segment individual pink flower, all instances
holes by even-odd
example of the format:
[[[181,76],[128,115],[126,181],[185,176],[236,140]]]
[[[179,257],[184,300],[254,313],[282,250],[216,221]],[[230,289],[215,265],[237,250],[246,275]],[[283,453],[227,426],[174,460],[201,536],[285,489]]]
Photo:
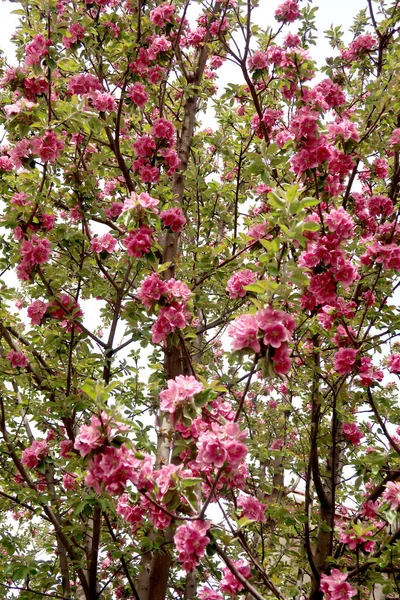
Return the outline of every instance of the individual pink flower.
[[[340,348],[334,356],[333,360],[333,364],[336,371],[339,375],[345,375],[351,372],[354,365],[356,361],[357,354],[357,350],[353,348]]]
[[[360,431],[355,423],[344,423],[342,427],[342,431],[349,441],[351,443],[356,446],[360,445],[361,440],[364,436],[362,432]]]
[[[152,230],[148,227],[146,225],[142,225],[139,229],[130,230],[127,236],[123,239],[122,243],[127,249],[128,255],[136,258],[140,258],[144,253],[149,253],[152,245]]]
[[[388,361],[387,366],[391,373],[400,373],[400,354],[393,354],[388,357]]]
[[[207,587],[202,587],[204,588],[199,589],[197,594],[200,600],[223,600],[223,599],[222,595],[218,592],[212,589]]]
[[[399,508],[400,504],[400,482],[389,482],[386,484],[386,488],[381,497],[386,501],[390,502],[390,508],[395,511]]]
[[[77,476],[73,474],[67,473],[65,473],[63,477],[63,487],[68,491],[75,489],[77,486]]]
[[[71,451],[73,446],[73,442],[72,441],[68,439],[69,440],[62,440],[60,443],[60,456],[63,457],[67,458],[71,455]]]
[[[76,43],[83,38],[85,31],[84,27],[78,23],[74,23],[69,26],[67,31],[69,36],[63,36],[62,39],[65,48],[69,49],[72,45]]]
[[[187,221],[186,217],[181,209],[177,207],[173,207],[168,209],[161,212],[159,217],[162,219],[164,227],[168,227],[172,232],[178,232],[182,231]]]
[[[155,138],[159,138],[166,139],[172,141],[174,137],[175,132],[175,128],[173,124],[168,120],[163,118],[159,118],[154,121],[152,129],[152,134]]]
[[[20,351],[10,350],[6,356],[6,357],[10,362],[12,367],[15,368],[23,368],[27,367],[29,363],[28,359],[24,353]]]
[[[36,441],[36,440],[32,442],[31,446],[27,448],[22,452],[21,461],[24,466],[28,468],[35,468],[39,463],[42,460],[48,455],[49,447],[46,441]]]
[[[337,235],[343,239],[347,239],[352,237],[354,232],[355,224],[352,218],[348,212],[341,207],[338,209],[331,209],[330,213],[325,217],[325,222],[331,232],[333,232]]]
[[[397,129],[394,129],[388,143],[389,143],[389,146],[395,147],[400,146],[400,128],[395,128]]]
[[[241,315],[230,324],[227,331],[228,334],[231,339],[231,349],[234,351],[250,348],[257,353],[261,350],[260,344],[257,337],[259,328],[256,319],[253,315]]]
[[[246,293],[244,286],[254,283],[256,281],[257,275],[248,269],[234,273],[230,278],[227,283],[226,290],[228,292],[231,299],[235,299],[245,297]]]
[[[190,313],[187,311],[185,306],[178,303],[174,303],[167,307],[163,307],[157,320],[152,327],[152,339],[153,343],[166,342],[166,337],[177,329],[184,329],[189,323]]]
[[[183,282],[174,278],[170,278],[166,283],[167,289],[167,298],[168,302],[175,302],[173,301],[182,302],[188,302],[192,294],[192,293],[188,286]]]
[[[238,592],[242,591],[244,588],[243,584],[238,580],[228,567],[223,567],[223,576],[220,582],[220,588],[221,592],[230,594],[232,598],[237,597]],[[249,579],[251,577],[251,573],[249,565],[243,560],[232,561],[234,566],[237,570],[245,579]]]
[[[85,481],[87,485],[94,488],[99,495],[101,493],[103,484],[106,491],[110,494],[122,494],[128,481],[135,481],[136,477],[135,469],[137,462],[134,456],[134,452],[123,445],[117,448],[112,446],[106,446],[101,453],[95,453],[89,464],[89,468]]]
[[[149,97],[147,92],[145,86],[139,83],[140,82],[135,82],[134,84],[128,87],[127,91],[127,95],[131,100],[135,104],[141,109],[148,101]]]
[[[41,325],[42,320],[44,316],[49,305],[49,302],[44,302],[40,300],[36,300],[28,307],[27,312],[28,317],[31,319],[31,325]]]
[[[332,569],[330,576],[323,574],[321,577],[321,591],[323,591],[327,600],[348,600],[357,594],[357,590],[346,582],[349,573],[343,573],[337,569]]]
[[[100,418],[96,416],[91,417],[90,425],[82,425],[75,439],[74,448],[79,451],[82,457],[88,455],[91,451],[99,448],[104,445],[107,435],[110,430],[108,423],[107,415],[103,412]]]
[[[109,112],[114,111],[115,101],[112,95],[107,92],[103,92],[97,91],[92,94],[92,102],[94,107],[100,112]]]
[[[118,503],[116,511],[125,521],[131,524],[139,524],[142,520],[145,513],[141,507],[137,505],[131,505],[128,494],[122,494],[118,500]]]
[[[380,509],[381,505],[380,501],[372,502],[374,501],[370,500],[369,501],[363,504],[360,511],[360,516],[369,519],[374,519],[377,515],[378,510]]]
[[[254,520],[258,522],[266,522],[265,512],[267,505],[262,503],[254,497],[241,494],[237,500],[237,504],[243,511],[243,516],[249,519]]]
[[[150,310],[156,302],[160,300],[161,296],[167,292],[168,287],[167,282],[161,279],[157,273],[153,273],[146,277],[138,289],[137,294],[138,299],[143,303],[146,308]]]
[[[269,345],[275,348],[279,348],[282,344],[290,339],[290,334],[283,324],[278,322],[273,323],[269,323],[265,324],[264,330],[264,336],[263,341],[265,345]]]

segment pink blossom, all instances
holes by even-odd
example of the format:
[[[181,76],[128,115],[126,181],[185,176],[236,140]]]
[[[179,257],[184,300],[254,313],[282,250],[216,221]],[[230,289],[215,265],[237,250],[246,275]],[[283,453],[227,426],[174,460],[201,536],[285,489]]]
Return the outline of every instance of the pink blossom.
[[[42,56],[48,55],[48,48],[51,44],[51,41],[47,39],[41,34],[38,34],[34,36],[32,41],[26,45],[25,50],[26,57],[25,62],[25,67],[34,66],[38,64]]]
[[[93,238],[90,243],[91,251],[98,253],[105,251],[109,253],[113,253],[117,244],[117,240],[109,233],[107,233],[102,236]]]
[[[353,348],[340,348],[336,354],[334,355],[333,364],[336,371],[339,375],[345,375],[351,372],[356,360],[357,350]]]
[[[132,505],[129,500],[129,494],[122,494],[118,500],[118,503],[116,511],[125,521],[133,525],[137,526],[142,522],[145,512],[143,508],[137,505]]]
[[[386,484],[386,488],[381,497],[386,501],[390,502],[390,508],[395,511],[399,508],[400,504],[400,482],[389,482]]]
[[[187,220],[183,212],[179,207],[173,207],[168,209],[161,212],[159,217],[162,219],[164,227],[168,227],[172,232],[181,232],[186,224]]]
[[[6,105],[3,107],[7,118],[9,118],[13,115],[17,115],[24,110],[29,111],[37,105],[30,101],[25,98],[21,98],[21,99],[16,101],[14,104]]]
[[[248,269],[234,273],[230,278],[227,283],[226,290],[228,292],[231,299],[241,298],[246,295],[246,291],[244,288],[244,286],[254,283],[257,277],[256,273],[254,273]]]
[[[103,92],[97,91],[92,94],[92,102],[94,107],[100,112],[109,112],[114,110],[115,101],[112,95],[107,92]]]
[[[364,436],[362,432],[360,431],[355,423],[344,423],[342,426],[342,431],[349,441],[351,443],[355,446],[357,446],[360,444],[361,440]]]
[[[200,600],[223,600],[223,598],[221,594],[212,589],[207,587],[202,587],[204,588],[199,589],[197,594]]]
[[[148,101],[149,96],[144,85],[140,84],[139,82],[135,82],[134,84],[128,87],[127,91],[127,95],[132,101],[135,104],[141,109]]]
[[[0,170],[7,171],[12,171],[14,167],[14,164],[12,160],[7,156],[1,156],[0,159]]]
[[[156,26],[163,27],[168,23],[172,22],[175,9],[174,5],[170,4],[162,4],[150,11],[150,19]]]
[[[223,567],[223,576],[220,582],[220,588],[221,592],[230,594],[232,598],[237,597],[237,593],[243,590],[245,588],[242,584],[233,574],[228,567]],[[251,577],[251,573],[249,565],[243,560],[237,560],[232,562],[237,571],[246,579],[248,579]]]
[[[68,439],[69,440],[62,440],[60,443],[60,456],[63,457],[67,458],[71,456],[70,452],[73,446],[73,442],[72,441]]]
[[[66,491],[67,490],[72,490],[76,488],[77,484],[76,475],[68,473],[65,473],[63,477],[63,485]]]
[[[54,163],[61,153],[64,148],[64,144],[62,140],[58,138],[57,134],[53,131],[48,131],[42,136],[38,136],[32,140],[32,147],[35,154],[39,154],[40,157],[43,162],[47,162]]]
[[[266,323],[263,329],[264,333],[263,341],[265,345],[269,345],[275,348],[279,348],[282,344],[290,339],[290,335],[288,331],[282,323],[277,322],[275,323]]]
[[[348,212],[341,207],[338,209],[332,209],[329,213],[325,218],[325,222],[329,229],[331,231],[343,239],[347,239],[352,237],[354,232],[355,224],[352,218]]]
[[[201,469],[210,465],[220,469],[227,461],[230,467],[234,469],[239,466],[247,454],[247,446],[242,442],[247,436],[247,431],[240,431],[239,427],[237,423],[228,423],[222,426],[212,422],[211,428],[206,431],[200,433],[197,443],[198,452],[196,460]]]
[[[138,299],[145,305],[147,309],[151,309],[156,302],[160,300],[161,296],[167,292],[168,287],[167,282],[161,279],[157,273],[153,273],[146,277],[139,288],[137,294]]]
[[[69,36],[63,36],[62,39],[65,48],[69,49],[72,45],[76,43],[83,38],[85,31],[86,31],[84,27],[78,23],[73,23],[67,30]]]
[[[346,581],[349,573],[343,573],[337,569],[332,569],[330,576],[322,574],[321,579],[321,590],[325,595],[327,600],[348,600],[357,594],[357,590],[350,585]]]
[[[368,209],[371,216],[389,216],[393,214],[394,209],[392,200],[388,197],[379,195],[380,196],[374,196],[368,199]]]
[[[369,519],[373,519],[377,516],[377,512],[381,506],[381,503],[378,501],[374,502],[370,500],[364,504],[363,505],[360,511],[360,516]]]
[[[28,468],[35,468],[39,463],[42,460],[47,456],[49,451],[49,447],[46,441],[33,441],[30,447],[27,448],[22,452],[21,461],[24,466]]]
[[[91,451],[99,448],[104,445],[105,440],[110,429],[106,422],[108,422],[107,415],[103,412],[100,418],[96,416],[91,417],[90,425],[85,425],[81,426],[79,433],[76,437],[74,445],[74,448],[79,451],[82,457],[88,455]]]
[[[400,373],[400,354],[393,354],[388,357],[388,361],[387,366],[391,373]]]
[[[248,60],[248,66],[249,70],[255,70],[253,69],[260,70],[266,68],[268,65],[268,56],[265,52],[257,51],[252,54],[252,55]]]
[[[122,243],[127,249],[128,255],[136,258],[140,258],[144,253],[149,253],[152,245],[152,230],[148,227],[143,225],[138,229],[130,230],[127,236],[123,239]]]
[[[177,329],[184,329],[189,323],[190,313],[186,310],[185,306],[178,303],[173,303],[172,305],[161,309],[159,317],[152,327],[152,339],[153,343],[166,342],[166,337]]]
[[[168,302],[187,302],[190,298],[192,294],[191,291],[187,285],[181,281],[174,278],[170,278],[166,283],[167,287],[167,296]]]
[[[178,527],[174,536],[174,540],[178,553],[178,559],[181,564],[183,569],[188,573],[192,571],[199,564],[200,559],[204,557],[206,547],[210,540],[206,534],[210,527],[210,523],[206,521],[192,521],[184,524]]]
[[[152,134],[155,138],[159,138],[166,139],[172,141],[174,137],[175,132],[175,128],[173,124],[168,120],[163,118],[159,118],[154,121],[152,129]]]
[[[68,92],[71,94],[82,95],[103,90],[100,81],[93,74],[85,74],[75,75],[71,77],[68,83]]]
[[[40,300],[36,300],[28,307],[27,312],[28,317],[31,319],[31,325],[41,325],[42,320],[44,316],[49,305],[49,302],[44,302]]]
[[[229,326],[227,332],[229,336],[232,340],[231,345],[232,350],[235,351],[250,348],[256,353],[260,352],[261,347],[257,338],[258,332],[258,325],[256,319],[253,315],[242,315],[234,320]]]
[[[254,497],[241,494],[237,501],[238,506],[243,509],[243,516],[249,519],[254,520],[258,522],[266,522],[265,512],[267,505],[262,503]]]
[[[29,363],[28,359],[24,353],[20,351],[10,350],[6,356],[6,357],[10,362],[12,367],[15,368],[25,368],[27,367]]]
[[[129,450],[123,445],[118,448],[106,446],[102,452],[94,455],[89,464],[89,467],[85,482],[88,486],[93,487],[97,493],[101,493],[101,486],[104,485],[106,491],[110,494],[121,494],[125,488],[128,480],[135,480],[135,469],[137,461],[134,457],[133,451]]]
[[[204,389],[203,385],[192,376],[185,376],[181,375],[173,379],[168,380],[167,384],[168,388],[160,393],[160,409],[165,412],[169,412],[170,414],[174,414],[176,410],[185,404],[190,403],[193,399],[193,397]]]
[[[394,129],[389,140],[389,146],[394,147],[396,147],[400,145],[400,128],[395,128],[397,129]]]
[[[135,155],[139,157],[151,157],[156,147],[156,144],[153,138],[147,135],[138,136],[133,146]]]
[[[150,46],[147,51],[147,57],[152,61],[157,59],[159,54],[167,52],[171,47],[171,42],[164,36],[155,36]],[[163,137],[162,135],[158,137]]]
[[[58,301],[56,300],[53,301],[50,308],[51,317],[55,319],[69,319],[73,320],[83,316],[83,312],[80,308],[79,303],[75,301],[75,299],[68,295],[64,293],[60,293],[58,297]]]

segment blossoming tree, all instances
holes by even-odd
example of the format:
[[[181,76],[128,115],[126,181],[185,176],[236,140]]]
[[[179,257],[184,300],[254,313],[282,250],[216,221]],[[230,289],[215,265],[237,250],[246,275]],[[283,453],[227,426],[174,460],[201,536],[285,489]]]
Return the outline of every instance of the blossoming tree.
[[[354,23],[351,43],[345,46],[339,26],[327,32],[333,53],[319,72],[310,55],[316,9],[306,1],[285,0],[266,31],[258,25],[257,0],[190,1],[28,0],[16,6],[22,22],[15,35],[18,66],[2,63],[1,120],[6,134],[0,149],[1,230],[0,377],[0,577],[1,597],[153,600],[304,599],[400,597],[400,532],[397,521],[400,498],[400,409],[397,399],[400,364],[398,295],[400,260],[400,136],[398,0],[369,1]],[[217,93],[215,78],[232,63],[243,78]],[[215,115],[214,128],[206,128],[204,113],[212,98]]]

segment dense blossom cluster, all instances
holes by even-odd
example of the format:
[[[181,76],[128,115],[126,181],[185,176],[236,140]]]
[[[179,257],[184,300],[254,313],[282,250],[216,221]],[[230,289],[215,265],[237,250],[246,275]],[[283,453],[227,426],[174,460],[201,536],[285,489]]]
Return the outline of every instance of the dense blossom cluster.
[[[268,307],[257,312],[256,315],[243,315],[236,319],[228,328],[228,334],[232,338],[231,345],[233,351],[244,350],[250,348],[256,353],[262,352],[262,346],[266,348],[272,361],[275,373],[285,374],[289,371],[291,363],[288,344],[296,326],[296,323],[293,317],[282,311],[276,310],[271,307]]]

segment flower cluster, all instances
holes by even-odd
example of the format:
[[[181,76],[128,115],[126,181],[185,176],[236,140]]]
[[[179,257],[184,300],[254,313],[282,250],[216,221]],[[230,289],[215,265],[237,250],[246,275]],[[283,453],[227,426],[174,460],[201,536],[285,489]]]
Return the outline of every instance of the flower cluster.
[[[31,277],[33,269],[36,265],[41,265],[49,261],[51,254],[51,243],[45,238],[41,238],[35,234],[30,238],[24,240],[21,245],[21,254],[22,260],[17,266],[17,270],[18,278],[22,280],[27,280]]]
[[[321,589],[325,595],[326,600],[348,600],[357,594],[357,590],[346,582],[348,575],[347,573],[343,573],[337,569],[332,569],[331,575],[327,575],[323,574],[321,577]]]
[[[33,441],[30,447],[26,448],[22,453],[21,461],[24,466],[28,468],[34,468],[47,456],[49,451],[49,447],[46,441]]]
[[[28,359],[24,353],[20,351],[11,350],[7,353],[6,357],[10,362],[12,367],[15,368],[26,368],[29,363]]]
[[[178,559],[181,564],[183,569],[188,573],[192,571],[199,564],[200,560],[204,555],[206,547],[210,541],[207,535],[207,532],[210,527],[210,523],[206,521],[193,521],[179,526],[175,532],[174,539],[175,544],[178,551]]]
[[[282,311],[276,310],[271,307],[257,311],[256,315],[243,315],[236,319],[228,328],[228,334],[232,339],[231,346],[234,351],[250,348],[256,353],[260,353],[263,347],[267,349],[273,364],[274,372],[282,374],[287,373],[290,368],[291,362],[289,354],[288,344],[296,326],[296,323],[293,317]]]
[[[227,283],[226,289],[231,299],[243,298],[246,294],[246,289],[245,291],[244,286],[254,283],[256,281],[257,275],[248,269],[246,269],[241,271],[235,272],[230,278]]]
[[[192,376],[185,376],[181,375],[167,381],[168,388],[160,393],[160,409],[171,414],[171,417],[186,404],[188,404],[192,401],[194,396],[203,390],[205,387]]]
[[[161,297],[168,304],[176,302],[186,303],[190,298],[191,292],[187,285],[181,281],[173,278],[166,280],[161,279],[157,273],[153,273],[145,278],[138,290],[137,296],[147,309],[152,309],[156,303],[160,303]]]

